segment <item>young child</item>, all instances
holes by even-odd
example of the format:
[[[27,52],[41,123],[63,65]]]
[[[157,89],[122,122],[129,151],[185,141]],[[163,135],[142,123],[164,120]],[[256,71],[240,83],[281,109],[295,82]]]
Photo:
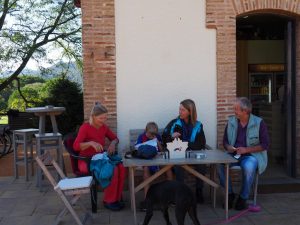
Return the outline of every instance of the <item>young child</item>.
[[[161,137],[158,133],[158,127],[156,123],[154,122],[148,122],[147,124],[144,132],[138,136],[138,138],[135,144],[136,145],[146,142],[150,140],[157,140],[157,146],[156,146],[158,151],[162,151],[163,149],[162,144],[161,146],[162,141]],[[151,176],[153,174],[159,170],[159,166],[144,166],[143,169],[143,179],[145,180]],[[146,208],[145,201],[140,202],[140,210],[145,212]],[[172,172],[173,171],[169,170],[165,173],[167,174],[167,178],[168,180],[172,180]],[[144,196],[146,197],[147,192],[149,188],[149,185],[148,185],[144,187]]]

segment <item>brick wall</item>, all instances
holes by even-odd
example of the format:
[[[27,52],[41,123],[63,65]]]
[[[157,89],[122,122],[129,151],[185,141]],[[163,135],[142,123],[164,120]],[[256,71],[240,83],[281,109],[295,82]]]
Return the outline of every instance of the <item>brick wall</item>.
[[[82,11],[83,41],[84,104],[85,116],[87,120],[92,104],[96,101],[99,101],[106,105],[109,111],[109,119],[108,123],[115,131],[117,125],[116,102],[116,77],[115,44],[115,27],[114,0],[86,0],[81,3]],[[240,15],[252,12],[260,12],[264,13],[269,12],[286,15],[300,15],[300,0],[221,0],[206,0],[206,27],[217,29],[217,115],[218,125],[217,132],[219,145],[221,144],[223,132],[228,115],[232,114],[232,104],[236,95],[236,17]],[[300,117],[298,116],[296,122],[297,124],[297,147],[298,151],[297,156],[298,165],[300,165]],[[300,45],[297,43],[297,62],[300,60]],[[297,79],[297,96],[300,94],[300,79]],[[296,111],[299,116],[300,111],[299,100],[297,99]],[[300,63],[297,64],[297,78],[300,76]],[[299,24],[297,27],[297,37],[299,37]],[[300,174],[300,167],[298,167],[298,174]]]
[[[91,108],[95,101],[99,101],[105,105],[108,108],[109,114],[108,124],[115,132],[117,127],[116,102],[116,74],[115,51],[115,25],[114,4],[114,0],[85,0],[81,1],[82,15],[82,30],[83,28],[82,37],[83,50],[84,98],[84,111],[85,119],[88,119]]]
[[[222,146],[222,137],[227,119],[228,115],[233,114],[232,105],[236,95],[236,17],[244,14],[256,12],[263,13],[270,13],[270,12],[282,15],[293,16],[295,17],[300,14],[300,0],[272,0],[274,1],[266,0],[226,0],[206,0],[206,24],[207,28],[213,28],[217,30],[217,109],[218,131],[218,145]],[[300,117],[298,116],[296,121],[297,125],[297,165],[299,165],[297,168],[298,175],[300,175]],[[297,91],[296,98],[300,93],[300,47],[297,43],[297,56],[296,60],[297,68]],[[300,110],[299,99],[296,99],[296,115],[300,115]],[[299,24],[297,23],[296,41],[299,42]]]

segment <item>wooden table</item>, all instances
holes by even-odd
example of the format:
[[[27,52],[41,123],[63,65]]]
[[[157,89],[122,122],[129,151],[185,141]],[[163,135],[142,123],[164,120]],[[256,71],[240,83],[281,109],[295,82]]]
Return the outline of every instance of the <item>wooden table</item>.
[[[214,180],[214,178],[210,179],[199,173],[190,165],[203,164],[215,165],[220,164],[225,164],[225,215],[226,221],[228,218],[228,191],[229,169],[229,164],[237,162],[233,157],[223,151],[219,150],[205,150],[206,155],[205,159],[188,158],[178,159],[166,159],[163,157],[157,157],[151,160],[135,159],[128,159],[124,158],[123,161],[124,166],[129,168],[129,185],[131,201],[131,207],[134,213],[134,224],[137,225],[136,209],[136,205],[135,194],[171,168],[176,165],[182,167],[188,172],[207,183],[213,187],[213,193],[214,197],[213,204],[215,208],[216,190],[219,186]],[[135,168],[141,166],[151,166],[153,165],[164,166],[164,167],[144,181],[135,187],[134,178]]]
[[[65,111],[65,107],[58,107],[50,106],[46,106],[44,107],[40,107],[28,108],[24,111],[31,113],[33,113],[37,116],[39,116],[39,134],[44,134],[45,132],[45,124],[46,116],[50,116],[53,132],[54,133],[58,133],[57,125],[55,117],[57,115],[59,115]]]

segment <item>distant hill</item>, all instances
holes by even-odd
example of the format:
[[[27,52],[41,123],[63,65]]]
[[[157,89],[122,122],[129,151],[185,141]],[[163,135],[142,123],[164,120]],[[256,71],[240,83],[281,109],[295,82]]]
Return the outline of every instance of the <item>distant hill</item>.
[[[62,73],[66,71],[68,71],[66,75],[68,79],[77,83],[81,85],[82,88],[82,76],[81,72],[77,67],[75,63],[70,63],[68,66],[68,64],[61,61],[61,62],[58,63],[50,67],[46,68],[42,71],[38,70],[34,70],[27,68],[24,69],[21,73],[21,75],[38,76],[40,76],[46,79],[50,79],[54,78],[58,76]],[[1,77],[6,77],[10,75],[13,71],[6,71],[0,74]]]

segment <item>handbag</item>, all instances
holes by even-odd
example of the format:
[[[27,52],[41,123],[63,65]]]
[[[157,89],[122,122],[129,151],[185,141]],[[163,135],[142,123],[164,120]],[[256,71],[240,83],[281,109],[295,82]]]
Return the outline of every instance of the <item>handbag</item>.
[[[125,158],[133,158],[146,159],[150,159],[154,158],[157,154],[157,148],[151,145],[140,145],[137,150],[134,150],[127,152],[126,151]]]

